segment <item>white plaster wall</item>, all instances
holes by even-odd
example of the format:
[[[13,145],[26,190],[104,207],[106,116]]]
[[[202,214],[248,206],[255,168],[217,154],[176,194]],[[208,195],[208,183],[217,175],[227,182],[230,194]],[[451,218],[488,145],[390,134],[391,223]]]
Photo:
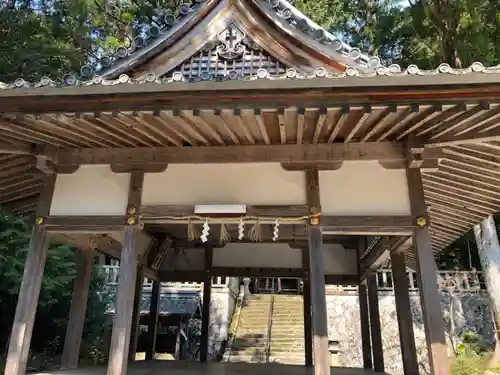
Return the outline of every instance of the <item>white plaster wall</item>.
[[[113,173],[108,165],[86,165],[80,167],[75,173],[66,175],[58,175],[56,180],[53,198],[49,214],[55,216],[62,215],[125,215],[128,197],[130,174],[119,174]]]
[[[343,246],[336,244],[324,244],[322,248],[324,269],[325,269],[325,275],[344,274],[357,274],[357,267],[356,250],[348,249],[344,249]]]
[[[291,248],[286,244],[260,243],[229,243],[223,248],[214,248],[214,254],[213,265],[217,267],[244,267],[267,268],[302,268],[302,253],[301,249]],[[327,275],[338,274],[357,274],[356,251],[349,249],[344,249],[341,245],[331,244],[327,244],[322,246],[324,268]]]
[[[410,207],[406,176],[404,170],[386,170],[376,161],[363,161],[361,162],[345,162],[340,169],[333,171],[319,171],[321,205],[323,214],[329,215],[405,215],[410,213]]]
[[[218,267],[236,267],[277,268],[301,268],[302,264],[302,255],[300,249],[292,249],[286,244],[276,243],[230,243],[222,248],[215,248],[214,253],[213,266]]]
[[[271,205],[305,204],[306,200],[304,173],[299,171],[290,172],[283,169],[279,163],[250,163],[246,164],[170,164],[164,173],[149,173],[145,175],[142,200],[145,205],[161,204],[166,205],[226,204]]]

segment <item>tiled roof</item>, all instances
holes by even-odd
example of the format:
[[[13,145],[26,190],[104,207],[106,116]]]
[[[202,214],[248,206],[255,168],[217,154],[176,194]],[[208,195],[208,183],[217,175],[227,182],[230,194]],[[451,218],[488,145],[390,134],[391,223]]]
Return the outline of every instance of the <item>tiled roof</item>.
[[[163,293],[160,295],[159,308],[159,313],[164,316],[173,315],[192,315],[196,313],[201,304],[200,293],[191,291],[179,291],[175,293]],[[150,309],[151,295],[151,291],[143,291],[142,295],[141,295],[140,310],[141,315],[145,315],[149,314]],[[115,314],[114,302],[112,300],[107,310],[107,314]]]
[[[44,78],[35,83],[30,83],[20,78],[14,82],[8,84],[0,82],[0,89],[32,88],[68,86],[78,86],[133,84],[153,83],[160,84],[166,84],[178,82],[223,81],[235,80],[248,81],[262,79],[276,80],[291,79],[305,80],[315,78],[338,79],[349,77],[372,78],[378,76],[403,77],[408,76],[458,75],[464,75],[472,73],[492,74],[496,74],[500,73],[500,65],[492,67],[485,67],[481,62],[475,62],[470,67],[462,69],[456,69],[445,63],[441,64],[437,69],[421,69],[414,65],[410,65],[408,68],[404,69],[395,64],[388,67],[381,66],[374,71],[368,73],[360,71],[354,68],[349,68],[343,73],[333,73],[322,67],[317,68],[314,72],[308,74],[299,72],[294,69],[288,69],[283,73],[276,74],[263,68],[256,69],[255,74],[251,75],[240,74],[238,71],[229,70],[225,73],[215,76],[212,74],[202,74],[191,77],[181,73],[178,74],[174,73],[165,77],[156,77],[153,73],[138,79],[134,79],[125,74],[120,75],[117,79],[106,79],[101,76],[96,75],[91,79],[83,81],[76,79],[72,80],[70,85],[66,82],[60,81],[54,81],[48,78]]]

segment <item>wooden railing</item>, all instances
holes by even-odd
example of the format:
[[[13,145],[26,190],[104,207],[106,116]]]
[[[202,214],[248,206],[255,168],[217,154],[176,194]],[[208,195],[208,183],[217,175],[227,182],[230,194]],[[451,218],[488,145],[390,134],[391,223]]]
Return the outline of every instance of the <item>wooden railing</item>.
[[[106,285],[111,286],[117,285],[119,277],[119,266],[106,266],[102,265],[104,266],[100,266],[104,276]],[[203,283],[195,282],[162,282],[161,285],[162,288],[172,289],[195,290],[201,290]],[[212,277],[212,286],[216,288],[230,287],[234,287],[234,281],[232,281],[230,277],[222,277]],[[143,287],[146,289],[152,289],[153,280],[144,277],[144,282]]]
[[[437,279],[440,290],[451,292],[469,292],[478,291],[485,288],[481,272],[475,271],[438,271],[437,275]],[[393,291],[393,286],[392,271],[389,269],[381,269],[377,271],[377,285],[379,291],[385,291],[389,292]],[[216,288],[231,288],[237,295],[239,287],[238,282],[236,278],[224,277],[219,276],[212,278],[212,286]],[[196,282],[161,282],[162,288],[167,288],[189,290],[200,290],[202,283]],[[106,284],[112,286],[118,283],[119,266],[101,266],[105,276]],[[418,292],[417,275],[415,271],[408,270],[407,273],[409,291]],[[338,287],[344,291],[357,291],[357,285],[346,285]],[[149,279],[144,279],[144,288],[152,288],[153,281]]]
[[[456,293],[463,292],[471,292],[478,291],[485,288],[482,273],[477,271],[451,271],[437,271],[437,283],[441,291],[452,292]],[[384,292],[392,292],[394,287],[392,275],[392,271],[389,269],[381,269],[377,271],[376,277],[378,290]],[[407,270],[408,286],[410,292],[418,292],[417,272],[411,270]],[[347,285],[340,288],[344,291],[357,291],[357,285]]]

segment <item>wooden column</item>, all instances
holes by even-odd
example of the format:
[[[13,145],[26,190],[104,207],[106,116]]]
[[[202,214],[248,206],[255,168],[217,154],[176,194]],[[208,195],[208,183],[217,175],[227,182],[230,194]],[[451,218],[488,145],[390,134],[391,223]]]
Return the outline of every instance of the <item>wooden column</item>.
[[[375,273],[372,273],[367,276],[367,285],[369,309],[370,325],[372,350],[373,366],[374,371],[379,372],[384,372],[384,364],[383,349],[381,328],[379,308],[378,293],[377,282]]]
[[[90,283],[92,275],[93,263],[93,249],[89,249],[76,250],[76,275],[73,284],[73,291],[71,304],[67,326],[63,353],[61,361],[61,369],[77,369],[78,367],[80,350],[85,318]]]
[[[181,339],[181,336],[182,322],[179,322],[177,327],[176,340],[174,355],[174,357],[176,360],[180,360]]]
[[[413,328],[413,320],[410,301],[409,290],[409,281],[406,273],[405,256],[404,251],[391,253],[392,272],[393,278],[398,323],[400,342],[404,371],[404,375],[419,375],[418,361]]]
[[[33,228],[26,260],[13,323],[6,362],[4,375],[24,375],[25,373],[34,323],[48,250],[49,241],[43,222],[44,217],[48,215],[50,209],[55,181],[55,175],[47,175],[44,180],[44,186],[42,190],[37,208],[37,222]]]
[[[357,266],[357,271],[361,281],[358,286],[358,295],[360,311],[360,323],[362,343],[363,361],[363,367],[366,369],[373,369],[373,368],[370,327],[369,317],[368,298],[367,286],[366,279],[364,279],[364,274],[365,270],[361,263],[361,259],[366,250],[368,245],[366,236],[358,236],[357,259],[358,261]]]
[[[128,355],[132,323],[136,274],[137,270],[137,232],[139,229],[135,226],[126,226],[124,230],[123,248],[121,254],[119,274],[119,280],[116,293],[115,312],[111,341],[107,375],[124,375],[127,373]]]
[[[150,306],[149,318],[148,327],[148,346],[146,350],[146,360],[153,360],[155,356],[156,350],[156,343],[158,326],[159,314],[159,303],[161,288],[161,282],[156,279],[153,283]]]
[[[322,255],[322,232],[319,223],[319,218],[312,218],[308,227],[309,254],[311,303],[311,307],[313,334],[313,351],[314,375],[330,375],[330,356],[328,342],[328,330],[326,298],[325,277]],[[317,214],[321,213],[319,189],[319,178],[317,169],[306,169],[306,176],[307,200],[311,214]]]
[[[370,331],[370,323],[368,303],[368,297],[366,280],[361,282],[358,288],[359,303],[360,309],[360,316],[361,332],[362,340],[363,362],[363,367],[366,369],[373,369],[372,354]]]
[[[445,329],[444,322],[441,310],[440,299],[437,284],[437,267],[434,259],[431,242],[430,232],[428,224],[428,216],[425,202],[420,169],[416,168],[407,168],[406,173],[409,192],[411,211],[413,217],[416,223],[423,224],[414,228],[413,241],[417,259],[417,271],[421,303],[429,360],[429,364],[431,375],[449,375],[450,371],[450,361],[447,354],[447,347],[445,337]]]
[[[142,265],[137,268],[137,272],[135,282],[135,286],[133,306],[133,312],[132,319],[130,343],[129,348],[129,361],[135,361],[137,349],[138,342],[140,334],[140,306],[142,295],[143,286],[144,280],[144,269]]]
[[[312,332],[311,309],[311,293],[309,265],[309,248],[302,248],[302,265],[305,272],[305,276],[303,279],[303,301],[304,323],[304,336],[305,358],[305,365],[309,367],[313,366],[313,355]]]
[[[202,319],[201,333],[200,346],[200,362],[207,362],[208,358],[208,354],[210,319],[211,290],[211,273],[213,257],[213,247],[205,247],[205,270],[206,272],[204,280],[203,291]]]

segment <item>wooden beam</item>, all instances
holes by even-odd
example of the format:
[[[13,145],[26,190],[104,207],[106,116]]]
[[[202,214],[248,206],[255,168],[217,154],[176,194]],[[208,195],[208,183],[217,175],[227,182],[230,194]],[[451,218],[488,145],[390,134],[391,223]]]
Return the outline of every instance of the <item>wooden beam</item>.
[[[0,143],[0,154],[21,155],[32,155],[34,152],[34,147],[31,145],[17,145],[1,142]]]
[[[76,250],[76,275],[73,284],[73,291],[71,305],[67,324],[65,340],[61,363],[61,369],[71,370],[78,368],[82,337],[85,319],[89,289],[93,267],[93,249],[89,248]]]
[[[165,236],[157,250],[151,257],[150,262],[148,260],[148,265],[154,270],[158,270],[161,266],[165,259],[169,251],[173,250],[172,244],[173,246],[173,241],[170,237],[166,236]]]
[[[392,236],[388,237],[384,237],[371,249],[369,253],[362,257],[361,262],[361,266],[362,274],[366,273],[367,270],[371,269],[375,269],[379,267],[384,263],[389,260],[391,253],[399,251],[408,241],[411,238],[408,236]]]
[[[161,288],[161,281],[154,281],[151,294],[150,308],[148,326],[148,345],[146,349],[146,360],[154,360],[156,352],[156,342],[158,329],[159,313],[159,303]]]
[[[142,192],[144,180],[144,171],[133,171],[130,173],[129,190],[128,194],[127,213],[129,215],[140,215],[140,209],[142,201]]]
[[[139,208],[145,223],[155,223],[178,222],[172,220],[168,221],[162,218],[166,216],[191,216],[195,214],[193,205],[144,205]],[[309,214],[309,209],[307,205],[251,205],[246,207],[246,215],[251,216],[287,217],[304,216]],[[239,217],[242,215],[237,215],[234,217]],[[229,215],[224,215],[222,216],[226,217]]]
[[[23,276],[18,298],[14,320],[11,332],[6,362],[4,375],[25,375],[34,323],[43,276],[45,264],[48,252],[49,238],[43,225],[35,224],[33,228],[28,252],[24,268]],[[44,178],[44,184],[37,207],[37,217],[44,217],[48,215],[52,200],[55,181],[55,175],[49,175]]]
[[[412,233],[415,224],[412,217],[408,215],[388,215],[384,216],[322,216],[321,221],[324,234],[341,234],[364,235],[381,235],[385,234],[394,235],[407,235]]]
[[[405,255],[403,252],[391,253],[392,274],[395,296],[396,307],[400,342],[404,372],[405,375],[419,375],[419,365],[418,361],[414,334],[412,313],[408,288],[409,282],[406,272]]]
[[[330,375],[330,356],[328,342],[328,328],[327,315],[326,294],[323,259],[322,258],[322,234],[321,227],[318,222],[311,219],[311,223],[308,227],[309,247],[310,280],[313,336],[314,343],[313,347],[314,367],[314,375]],[[306,195],[311,214],[321,213],[319,187],[319,174],[317,169],[307,169],[305,173],[306,177]]]
[[[128,358],[129,362],[135,362],[136,358],[137,347],[139,339],[140,331],[140,314],[141,302],[144,280],[144,265],[137,266],[137,271],[135,281],[132,319],[131,330],[130,345],[129,343]]]
[[[134,226],[126,226],[124,232],[123,248],[120,261],[119,280],[116,293],[115,312],[111,341],[107,375],[126,375],[128,362],[128,355],[133,314],[135,283],[137,268],[137,233],[139,229]]]
[[[359,283],[360,279],[358,275],[354,274],[333,274],[331,275],[325,275],[325,283],[328,285],[356,285]]]
[[[305,365],[308,367],[313,367],[313,351],[311,309],[311,294],[310,277],[309,254],[309,247],[302,247],[302,267],[304,271],[304,275],[302,279],[303,283],[303,302],[304,324],[304,338],[305,360]]]
[[[431,235],[429,227],[423,226],[414,229],[413,240],[414,247],[416,248],[417,270],[421,304],[423,313],[423,317],[429,360],[429,364],[431,375],[448,375],[450,372],[450,362],[447,353],[447,346],[445,338],[445,329],[440,304],[440,298],[437,285],[437,268],[434,260],[431,241]],[[417,220],[428,216],[424,195],[421,173],[419,169],[407,169],[406,173],[409,193],[411,211],[414,218]]]
[[[387,162],[405,161],[403,142],[367,142],[365,143],[352,143],[281,145],[257,145],[193,147],[127,148],[91,148],[64,150],[60,150],[58,165],[62,167],[68,166],[81,165],[111,164],[125,167],[131,164],[148,165],[161,164],[173,164],[177,163],[190,164],[217,163],[236,163],[277,162],[282,163],[305,162],[328,163],[347,160],[354,161],[379,160]]]
[[[381,326],[380,317],[377,282],[375,273],[371,273],[367,278],[367,286],[369,310],[370,323],[371,339],[373,359],[373,367],[375,372],[384,372],[384,363],[383,350]]]
[[[127,223],[125,215],[123,216],[92,216],[49,216],[44,221],[44,225],[47,231],[52,232],[102,232],[119,231],[123,230]]]
[[[372,353],[370,333],[370,321],[368,304],[367,285],[365,280],[359,284],[358,290],[358,294],[360,311],[360,320],[362,341],[363,363],[363,368],[368,369],[373,369],[372,357]]]
[[[200,344],[200,362],[207,362],[208,360],[210,325],[211,289],[212,291],[211,284],[212,275],[211,271],[213,262],[213,247],[205,247],[205,275],[203,285],[203,294],[202,317],[201,333]]]
[[[440,147],[456,145],[471,144],[475,144],[492,141],[500,141],[500,128],[495,128],[493,129],[481,132],[470,132],[463,134],[451,136],[445,136],[432,140],[427,141],[426,146],[429,147]]]
[[[304,270],[301,268],[273,268],[235,267],[212,267],[212,275],[215,276],[240,277],[281,277],[300,278],[304,277]]]

